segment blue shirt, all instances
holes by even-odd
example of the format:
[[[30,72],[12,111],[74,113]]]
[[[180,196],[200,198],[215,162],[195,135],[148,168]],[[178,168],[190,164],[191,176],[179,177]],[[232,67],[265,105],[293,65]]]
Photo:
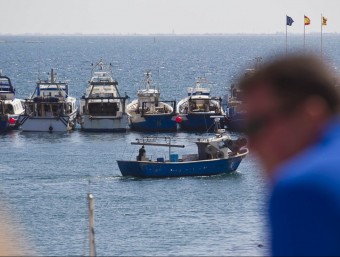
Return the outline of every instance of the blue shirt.
[[[269,205],[269,219],[271,227],[272,239],[272,254],[275,256],[340,256],[340,119],[335,119],[328,124],[325,128],[322,135],[318,141],[300,154],[279,167],[276,173]]]

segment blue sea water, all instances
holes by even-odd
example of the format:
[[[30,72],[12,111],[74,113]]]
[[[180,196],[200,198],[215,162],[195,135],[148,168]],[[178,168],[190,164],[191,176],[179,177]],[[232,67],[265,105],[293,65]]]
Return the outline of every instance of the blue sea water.
[[[159,179],[145,179],[123,178],[116,163],[116,159],[133,159],[139,150],[129,143],[144,134],[134,132],[120,133],[85,133],[78,130],[68,133],[25,133],[18,131],[0,136],[0,195],[24,232],[26,241],[38,255],[88,255],[88,215],[86,194],[92,192],[95,198],[95,225],[97,255],[144,256],[184,255],[195,256],[243,256],[266,255],[269,251],[266,218],[266,200],[268,188],[260,166],[252,154],[243,160],[237,172],[224,176]],[[0,69],[11,78],[17,90],[17,97],[26,98],[33,92],[37,78],[46,78],[48,70],[55,68],[61,80],[69,80],[70,94],[78,98],[82,96],[91,72],[91,64],[102,58],[113,65],[113,72],[119,83],[121,93],[125,92],[133,99],[138,88],[143,87],[144,73],[148,70],[152,70],[154,82],[160,89],[162,98],[166,100],[179,100],[186,95],[186,87],[193,85],[197,77],[204,76],[209,80],[213,95],[221,97],[244,70],[253,66],[255,57],[260,56],[265,60],[285,51],[285,35],[239,35],[233,36],[52,36],[0,36]],[[340,64],[339,36],[325,34],[323,40],[325,57],[336,71]],[[177,143],[189,144],[186,148],[174,151],[181,153],[195,151],[195,146],[189,142],[197,138],[199,134],[178,132],[167,134],[148,134],[160,136],[172,136]],[[316,52],[320,52],[320,37],[316,35],[306,35],[306,49]],[[289,37],[289,52],[302,49],[303,36],[295,35]],[[153,158],[166,156],[168,149],[147,148],[147,154]]]

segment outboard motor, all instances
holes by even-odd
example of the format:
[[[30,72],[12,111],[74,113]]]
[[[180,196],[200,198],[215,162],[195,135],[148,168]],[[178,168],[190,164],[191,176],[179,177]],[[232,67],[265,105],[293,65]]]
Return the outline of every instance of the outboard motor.
[[[229,139],[225,140],[224,142],[224,146],[230,149],[233,153],[237,153],[240,152],[240,149],[247,144],[247,139],[245,138],[239,138],[235,140]]]

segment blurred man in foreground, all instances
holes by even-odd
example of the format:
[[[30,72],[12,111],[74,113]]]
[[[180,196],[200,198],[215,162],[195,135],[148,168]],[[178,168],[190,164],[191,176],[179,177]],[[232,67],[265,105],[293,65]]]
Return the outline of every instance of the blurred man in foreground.
[[[272,255],[277,256],[327,256],[331,255],[340,256],[340,119],[337,114],[340,102],[334,82],[334,77],[324,63],[315,57],[303,55],[280,58],[263,66],[251,76],[243,79],[239,84],[244,93],[246,113],[245,130],[249,138],[249,146],[259,158],[272,185],[272,190],[269,205],[269,217],[272,242]]]

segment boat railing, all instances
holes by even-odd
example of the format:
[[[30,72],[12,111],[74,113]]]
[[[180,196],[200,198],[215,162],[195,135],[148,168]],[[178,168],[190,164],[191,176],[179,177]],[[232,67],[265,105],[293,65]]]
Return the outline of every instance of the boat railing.
[[[33,117],[59,117],[64,114],[71,113],[70,109],[67,108],[68,105],[64,102],[36,102],[29,100],[25,102],[25,115],[27,115]]]
[[[96,81],[91,81],[88,83],[92,86],[108,86],[112,85],[117,86],[118,84],[119,83],[115,80],[113,81],[107,80],[100,80]]]
[[[116,97],[111,94],[111,96],[106,96],[100,97],[102,96],[94,97],[88,97],[84,96],[83,99],[90,100],[113,100],[111,99],[116,100],[126,100],[130,97],[126,96],[122,97]]]
[[[112,64],[110,63],[108,64],[104,62],[103,58],[101,58],[98,62],[94,64],[92,63],[91,62],[91,66],[94,66],[93,67],[91,71],[91,77],[98,77],[94,75],[96,72],[105,74],[108,73],[109,73],[109,76],[113,76],[112,68]]]
[[[173,144],[171,143],[172,139],[171,137],[144,137],[142,138],[138,138],[137,137],[136,142],[131,142],[132,145],[153,146],[159,146],[168,147],[169,149],[169,161],[171,158],[171,149],[172,147],[183,148],[186,146],[184,145]],[[157,143],[158,139],[159,141],[160,139],[164,139],[165,141],[165,143]]]

